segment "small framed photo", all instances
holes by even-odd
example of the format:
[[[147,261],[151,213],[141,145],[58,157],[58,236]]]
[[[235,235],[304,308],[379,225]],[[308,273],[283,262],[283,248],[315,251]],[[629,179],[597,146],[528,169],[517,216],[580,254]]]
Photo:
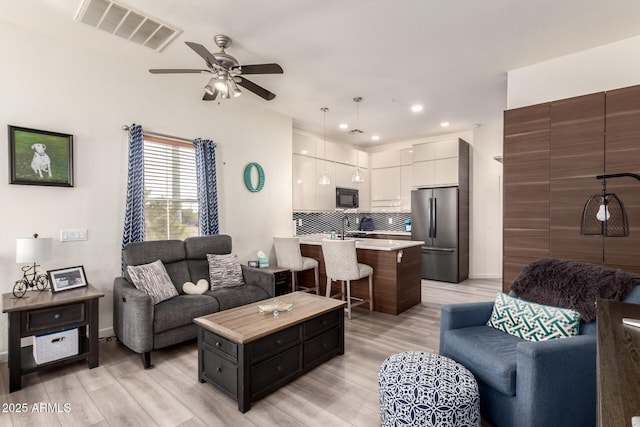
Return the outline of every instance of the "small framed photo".
[[[63,269],[53,270],[47,271],[51,285],[52,292],[57,292],[88,286],[83,266],[78,266]]]
[[[10,184],[73,187],[73,135],[34,129],[20,127],[8,125],[9,139]]]

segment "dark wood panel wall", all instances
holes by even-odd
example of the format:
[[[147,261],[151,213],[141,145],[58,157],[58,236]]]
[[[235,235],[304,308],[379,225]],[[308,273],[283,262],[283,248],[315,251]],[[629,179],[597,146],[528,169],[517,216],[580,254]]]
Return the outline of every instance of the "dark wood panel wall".
[[[601,193],[602,183],[594,177],[604,173],[632,172],[640,174],[640,86],[636,86],[505,111],[504,118],[504,153],[503,289],[507,292],[513,280],[526,264],[541,257],[554,257],[595,263],[640,272],[640,182],[630,178],[609,179],[607,183],[608,192],[615,192],[622,200],[628,211],[630,227],[630,237],[608,238],[580,235],[580,224],[583,207],[589,195]]]
[[[504,167],[503,270],[503,285],[508,287],[524,265],[536,259],[549,256],[549,224],[550,188],[549,182],[550,156],[550,103],[505,111],[504,120],[504,138],[503,157]]]

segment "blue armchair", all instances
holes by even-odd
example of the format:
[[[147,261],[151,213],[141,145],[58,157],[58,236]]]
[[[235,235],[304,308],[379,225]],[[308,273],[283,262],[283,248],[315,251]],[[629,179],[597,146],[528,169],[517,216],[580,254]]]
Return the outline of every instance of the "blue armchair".
[[[485,325],[492,313],[494,302],[443,305],[441,311],[440,354],[461,363],[474,374],[478,383],[482,416],[498,427],[559,427],[574,426],[587,427],[596,426],[596,322],[581,323],[579,336],[538,342],[524,340]],[[622,301],[640,304],[640,286],[636,286]]]

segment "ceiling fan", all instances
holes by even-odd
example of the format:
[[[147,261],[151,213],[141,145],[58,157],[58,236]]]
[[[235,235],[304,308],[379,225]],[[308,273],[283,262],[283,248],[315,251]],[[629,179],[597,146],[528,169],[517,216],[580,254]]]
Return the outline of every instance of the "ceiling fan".
[[[236,58],[226,53],[225,49],[231,45],[232,39],[225,35],[215,35],[214,40],[221,52],[213,54],[200,44],[191,42],[185,42],[189,47],[205,60],[207,69],[150,69],[149,73],[156,74],[189,73],[206,73],[214,75],[205,87],[205,93],[202,99],[206,101],[215,100],[219,93],[222,98],[238,97],[241,93],[238,85],[269,101],[275,98],[275,94],[247,79],[242,76],[254,74],[283,74],[283,68],[275,63],[248,65],[240,65]]]

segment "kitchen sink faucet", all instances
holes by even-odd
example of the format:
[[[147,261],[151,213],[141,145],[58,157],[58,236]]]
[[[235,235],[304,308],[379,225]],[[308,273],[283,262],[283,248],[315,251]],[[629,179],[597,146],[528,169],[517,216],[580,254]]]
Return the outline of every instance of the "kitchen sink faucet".
[[[342,219],[341,222],[342,232],[341,237],[343,241],[345,237],[345,222],[347,227],[350,226],[349,218],[348,218],[347,214],[344,214]]]

